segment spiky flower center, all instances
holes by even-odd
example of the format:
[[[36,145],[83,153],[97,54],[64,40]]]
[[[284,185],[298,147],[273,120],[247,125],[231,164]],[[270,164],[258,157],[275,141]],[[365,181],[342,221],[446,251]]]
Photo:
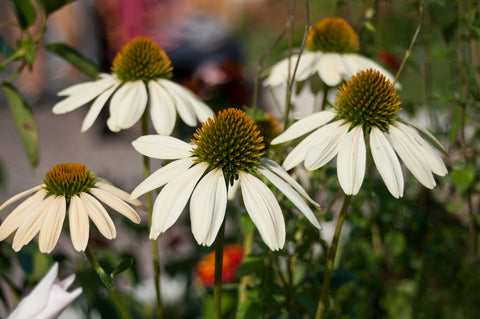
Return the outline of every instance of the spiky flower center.
[[[225,177],[227,183],[232,184],[238,177],[240,171],[252,171],[259,162],[259,157],[264,154],[264,147],[263,138],[251,119],[241,110],[231,108],[221,111],[212,118],[203,123],[201,128],[197,129],[192,141],[197,147],[193,150],[193,154],[197,157],[197,162],[204,162],[208,163],[210,169],[221,169]]]
[[[361,125],[367,133],[371,127],[377,127],[383,131],[387,131],[389,126],[397,118],[397,112],[401,109],[396,90],[393,84],[383,75],[378,71],[371,69],[362,71],[353,76],[351,80],[346,82],[339,88],[334,105],[337,112],[337,116],[354,126]]]
[[[88,192],[91,188],[95,186],[95,177],[83,164],[71,163],[64,163],[55,166],[49,171],[47,173],[44,180],[45,188],[47,195],[58,196],[63,196],[68,200],[73,196],[81,193]]]
[[[325,18],[316,24],[310,31],[307,38],[306,47],[311,51],[333,52],[338,53],[351,53],[356,52],[359,48],[359,39],[356,33],[350,25],[342,18]]]
[[[157,44],[146,37],[137,37],[126,44],[116,56],[113,62],[112,71],[123,82],[140,80],[147,81],[162,78],[170,78],[172,75],[172,69],[171,62],[166,54]]]

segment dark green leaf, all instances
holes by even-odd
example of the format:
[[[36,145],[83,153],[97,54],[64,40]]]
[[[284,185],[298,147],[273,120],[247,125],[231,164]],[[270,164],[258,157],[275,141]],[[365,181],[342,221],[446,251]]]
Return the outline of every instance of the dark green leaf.
[[[13,116],[28,158],[32,166],[36,166],[39,158],[39,149],[38,136],[34,119],[29,107],[16,89],[12,86],[8,84],[5,84],[0,87],[5,94]]]
[[[20,46],[24,53],[23,54],[23,59],[31,69],[36,56],[36,52],[35,43],[30,39],[26,39],[26,40],[22,42]]]
[[[30,1],[31,0],[8,0],[9,3],[17,18],[19,24],[22,29],[26,29],[32,25],[33,25],[36,19],[36,15],[35,10]]]
[[[129,257],[125,259],[119,264],[118,264],[112,272],[111,275],[112,278],[121,273],[127,270],[132,266],[133,262],[133,258]]]
[[[59,9],[65,5],[75,1],[76,0],[36,0],[39,8],[46,15],[48,15],[54,12]]]
[[[470,170],[457,170],[455,169],[450,172],[450,179],[453,184],[462,192],[466,191],[470,186],[472,183],[474,179],[474,174],[475,173]]]
[[[99,71],[95,63],[85,57],[76,50],[69,46],[62,43],[51,43],[46,46],[47,50],[58,55],[89,76],[93,79],[96,78]]]
[[[264,257],[261,255],[249,255],[244,258],[244,259],[242,263],[239,267],[236,272],[236,277],[239,278],[253,273],[257,273],[262,271],[264,266]]]
[[[0,36],[0,54],[1,54],[5,57],[11,56],[11,55],[15,53],[15,49],[13,48]]]
[[[241,319],[260,318],[261,316],[261,306],[257,303],[254,302],[250,300],[246,300],[240,304],[238,310],[237,310],[235,319]]]

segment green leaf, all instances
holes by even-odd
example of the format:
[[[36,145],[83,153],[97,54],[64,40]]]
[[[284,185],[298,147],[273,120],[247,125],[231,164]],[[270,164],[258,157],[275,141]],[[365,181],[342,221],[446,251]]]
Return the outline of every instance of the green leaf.
[[[256,228],[254,223],[253,222],[247,214],[244,214],[240,216],[240,228],[243,235],[246,235],[254,231],[255,231]]]
[[[9,3],[17,18],[19,24],[22,29],[26,29],[32,25],[33,25],[36,19],[36,15],[35,10],[30,1],[31,0],[8,0]]]
[[[36,0],[37,3],[40,10],[46,15],[48,15],[54,12],[59,9],[65,5],[75,1],[77,0]]]
[[[54,53],[61,57],[93,79],[97,77],[99,70],[96,64],[78,52],[78,51],[71,47],[62,43],[51,43],[46,45],[46,49],[53,53]]]
[[[39,149],[38,136],[33,116],[29,107],[16,89],[12,86],[8,84],[2,84],[0,87],[5,94],[20,135],[26,153],[31,165],[36,167],[39,157]]]
[[[260,318],[261,316],[261,306],[257,303],[250,300],[246,300],[240,304],[236,313],[236,315],[235,319],[241,319]]]
[[[451,182],[462,192],[466,191],[470,186],[472,183],[474,179],[474,174],[475,173],[470,170],[460,170],[454,169],[449,174]]]
[[[121,263],[117,265],[110,275],[112,278],[121,273],[127,270],[131,267],[133,263],[133,258],[131,257],[127,257],[129,258],[124,259]]]
[[[255,255],[251,254],[251,255],[246,256],[239,267],[236,272],[236,277],[239,278],[253,273],[257,273],[262,271],[264,266],[264,256],[262,255]]]
[[[23,58],[30,68],[31,69],[33,65],[36,55],[36,49],[35,44],[32,39],[27,39],[24,41],[22,41],[20,46],[24,53],[23,54]]]

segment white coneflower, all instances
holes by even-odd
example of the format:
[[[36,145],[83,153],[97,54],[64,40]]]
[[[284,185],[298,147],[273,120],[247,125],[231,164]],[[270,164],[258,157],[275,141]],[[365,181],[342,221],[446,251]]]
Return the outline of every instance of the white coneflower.
[[[190,199],[190,216],[193,235],[200,245],[211,245],[214,241],[225,216],[227,201],[227,187],[238,181],[246,209],[265,243],[274,251],[283,247],[285,240],[285,223],[279,203],[272,192],[256,174],[261,174],[280,190],[306,217],[314,225],[320,229],[318,221],[306,202],[305,199],[316,205],[308,196],[301,186],[279,165],[271,160],[261,157],[264,153],[263,139],[253,121],[242,111],[231,108],[222,111],[206,122],[198,129],[191,144],[172,137],[155,135],[142,136],[132,143],[135,149],[143,155],[155,158],[175,160],[155,172],[132,191],[133,198],[164,185],[154,204],[150,238],[155,239],[173,225]]]
[[[107,121],[109,129],[115,132],[132,127],[141,117],[145,110],[148,99],[150,103],[150,117],[157,134],[168,135],[172,133],[175,125],[177,112],[183,121],[188,125],[193,127],[197,125],[197,121],[202,122],[213,115],[213,111],[206,105],[195,97],[192,92],[170,80],[173,68],[167,55],[157,44],[145,37],[139,37],[127,43],[113,61],[112,74],[101,73],[98,80],[74,85],[61,91],[58,95],[68,97],[57,103],[53,108],[54,114],[61,114],[69,112],[95,99],[83,122],[81,129],[82,133],[91,127],[109,98],[111,97],[109,108],[110,116]]]
[[[414,126],[398,117],[397,113],[400,109],[400,102],[394,86],[379,72],[370,69],[359,73],[340,87],[333,108],[313,114],[298,121],[273,140],[272,145],[295,139],[308,133],[314,131],[303,139],[288,155],[282,165],[288,170],[304,161],[305,167],[309,170],[315,170],[327,163],[337,155],[337,174],[340,185],[347,195],[354,195],[358,193],[364,179],[366,160],[366,146],[365,141],[368,137],[371,152],[376,166],[390,193],[397,198],[403,196],[404,184],[402,172],[397,154],[416,178],[427,188],[433,188],[436,184],[432,173],[442,176],[448,173],[437,149],[446,152],[439,142],[428,132]]]
[[[295,77],[295,82],[300,82],[308,79],[313,75],[318,74],[323,83],[330,87],[338,86],[342,82],[340,81],[349,79],[358,72],[372,68],[378,70],[393,82],[393,77],[389,72],[373,61],[356,53],[359,48],[359,39],[356,33],[350,25],[343,18],[325,18],[316,24],[310,31],[308,35],[304,51],[301,55]],[[282,60],[273,66],[268,76],[264,82],[264,85],[271,86],[285,85],[289,75],[292,76],[298,57],[297,53]]]
[[[46,175],[43,184],[30,189],[14,196],[0,206],[0,210],[29,195],[33,194],[13,210],[2,223],[0,227],[0,240],[3,240],[16,231],[13,241],[12,246],[15,251],[19,251],[22,247],[31,241],[35,235],[39,232],[39,247],[41,252],[50,253],[56,245],[63,227],[65,217],[68,211],[71,238],[74,248],[78,251],[84,251],[87,245],[89,236],[89,217],[101,233],[108,239],[116,238],[116,230],[113,222],[100,201],[136,223],[140,223],[140,217],[129,204],[141,207],[141,201],[130,199],[129,194],[92,174],[84,165],[75,163],[65,163],[54,166]]]

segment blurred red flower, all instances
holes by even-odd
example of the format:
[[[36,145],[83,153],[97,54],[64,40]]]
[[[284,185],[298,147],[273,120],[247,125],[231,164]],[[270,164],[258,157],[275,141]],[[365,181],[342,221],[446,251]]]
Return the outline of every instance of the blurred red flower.
[[[225,245],[223,255],[223,261],[222,282],[226,283],[230,283],[235,282],[235,274],[237,269],[241,263],[243,259],[243,246],[236,244],[232,244],[228,245]],[[207,286],[213,286],[214,282],[215,262],[215,252],[213,251],[204,257],[198,264],[195,271],[196,274],[202,283]]]

